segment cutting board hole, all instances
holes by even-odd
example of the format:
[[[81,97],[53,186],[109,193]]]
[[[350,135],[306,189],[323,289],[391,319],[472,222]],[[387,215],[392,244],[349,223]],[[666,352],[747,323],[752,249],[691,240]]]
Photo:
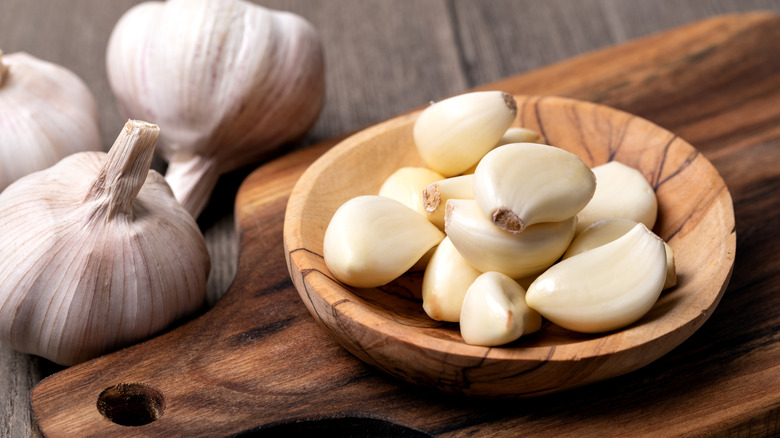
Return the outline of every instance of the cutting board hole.
[[[121,383],[105,389],[98,397],[97,408],[103,416],[114,423],[125,426],[141,426],[152,422],[158,419],[164,414],[165,402],[162,392],[149,385],[140,383]]]

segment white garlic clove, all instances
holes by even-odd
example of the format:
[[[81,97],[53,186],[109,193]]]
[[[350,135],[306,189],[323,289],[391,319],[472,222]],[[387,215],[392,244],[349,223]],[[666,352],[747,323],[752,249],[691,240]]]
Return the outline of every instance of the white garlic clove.
[[[631,167],[616,161],[612,161],[592,169],[597,181],[597,186],[592,198],[584,208],[577,214],[578,218],[577,232],[580,232],[595,222],[603,219],[620,217],[643,223],[647,228],[652,229],[655,223],[658,209],[655,192],[641,172]]]
[[[349,200],[339,207],[330,221],[324,235],[323,254],[326,265],[336,278],[346,284],[357,287],[376,287],[389,283],[411,268],[415,263],[444,238],[444,234],[424,217],[395,200],[377,195],[364,195]]]
[[[109,83],[122,112],[127,117],[153,121],[163,127],[158,152],[169,163],[166,178],[179,201],[196,217],[203,209],[220,175],[267,159],[272,152],[304,135],[313,125],[320,113],[324,100],[324,53],[318,34],[311,24],[298,15],[269,9],[242,0],[170,0],[163,2],[143,2],[128,10],[117,23],[108,42],[106,58]]]
[[[473,199],[473,175],[463,175],[440,180],[432,183],[425,188],[423,194],[424,209],[429,220],[433,223],[440,229],[444,230],[444,221],[446,202],[450,199]]]
[[[511,95],[497,91],[484,91],[461,94],[432,104],[420,113],[413,128],[414,141],[421,156],[427,166],[446,177],[458,175],[479,161],[486,153],[492,149],[514,120],[517,112],[516,102]]]
[[[588,227],[576,236],[561,259],[566,259],[570,257],[613,241],[627,233],[637,225],[635,221],[623,218],[611,218],[598,221]],[[674,260],[674,254],[673,250],[669,244],[664,242],[666,254],[667,274],[663,289],[676,285],[676,270]]]
[[[456,248],[471,265],[482,272],[497,271],[515,279],[539,273],[554,263],[565,251],[573,238],[576,222],[575,216],[560,222],[541,223],[527,227],[522,233],[510,233],[498,227],[485,216],[474,200],[451,199],[447,202],[445,222],[445,231]]]
[[[525,334],[533,333],[541,328],[542,320],[541,315],[526,304],[525,297],[525,290],[517,282],[505,275],[495,272],[486,272],[478,277],[469,287],[463,302],[460,318],[460,331],[465,342],[472,345],[487,346],[496,346],[505,344],[513,341]]]
[[[427,216],[426,209],[423,200],[423,192],[428,185],[445,177],[429,169],[421,167],[402,167],[389,176],[381,186],[378,194],[398,201],[422,215]]]
[[[622,328],[637,321],[651,309],[661,293],[666,277],[666,254],[662,240],[640,223],[627,233],[614,241],[563,260],[551,267],[537,278],[527,290],[526,301],[529,306],[557,325],[574,331],[590,333],[604,332]]]
[[[449,238],[445,237],[437,247],[425,271],[422,286],[423,309],[434,320],[453,322],[459,322],[463,299],[470,285],[482,273],[470,265],[460,254],[454,246]]]
[[[531,143],[514,143],[501,146],[488,153],[480,162],[474,174],[474,197],[482,210],[496,225],[510,232],[521,232],[530,225],[548,222],[559,222],[576,215],[588,202],[594,193],[596,182],[592,171],[576,155],[556,147]]]
[[[98,123],[97,106],[93,96],[82,80],[70,71],[60,66],[36,58],[26,53],[16,53],[4,55],[0,50],[0,141],[0,191],[22,176],[50,167],[66,156],[78,152],[103,150]]]
[[[155,335],[175,321],[201,308],[205,300],[206,282],[210,264],[204,239],[194,219],[175,199],[162,176],[149,169],[158,132],[157,126],[137,121],[129,121],[109,152],[86,152],[70,155],[53,166],[19,179],[0,194],[0,235],[9,236],[0,247],[0,340],[18,351],[39,355],[60,364],[71,365]]]
[[[527,128],[519,127],[510,127],[504,134],[495,146],[496,147],[512,143],[522,143],[531,142],[544,144],[542,137],[535,131]],[[472,174],[475,172],[478,162],[462,173],[465,174]]]

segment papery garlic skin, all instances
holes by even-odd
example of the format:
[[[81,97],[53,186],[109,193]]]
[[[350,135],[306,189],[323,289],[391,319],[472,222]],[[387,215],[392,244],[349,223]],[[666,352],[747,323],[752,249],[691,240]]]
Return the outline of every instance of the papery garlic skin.
[[[500,146],[486,154],[479,163],[474,174],[474,198],[484,213],[497,225],[503,229],[512,232],[522,232],[527,226],[547,222],[559,222],[575,215],[586,205],[593,195],[596,187],[596,181],[592,171],[579,157],[561,148],[533,143],[513,143]]]
[[[561,259],[565,259],[611,242],[624,235],[636,226],[638,222],[629,219],[621,218],[611,218],[598,221],[592,224],[581,232],[577,234]],[[674,261],[674,251],[668,243],[664,242],[666,257],[667,272],[663,290],[673,286],[677,283],[675,262]]]
[[[595,222],[604,219],[620,217],[643,223],[647,228],[652,229],[656,220],[658,207],[655,192],[650,184],[638,170],[617,161],[612,161],[593,168],[592,170],[597,182],[596,190],[587,205],[577,214],[578,218],[577,234]]]
[[[204,302],[210,261],[203,237],[192,216],[178,204],[161,175],[149,170],[158,130],[154,125],[132,121],[127,124],[109,153],[87,152],[70,155],[51,167],[19,179],[0,194],[0,234],[7,237],[0,249],[0,341],[19,351],[39,355],[59,364],[72,365],[155,335],[175,321],[199,309]]]
[[[473,175],[463,175],[445,179],[431,183],[423,190],[423,198],[424,208],[427,218],[439,228],[444,230],[444,221],[446,202],[450,199],[473,199]]]
[[[443,179],[443,176],[429,169],[421,167],[402,167],[389,176],[381,186],[378,194],[398,201],[421,214],[427,216],[426,209],[423,200],[423,193],[426,187],[430,184]]]
[[[179,201],[196,217],[204,207],[220,174],[256,163],[284,144],[297,139],[310,129],[319,115],[324,101],[324,55],[320,40],[314,28],[302,18],[291,13],[275,11],[241,0],[169,0],[165,2],[147,2],[136,5],[125,13],[117,23],[110,37],[107,52],[108,78],[121,110],[128,117],[149,120],[163,126],[158,152],[169,163],[166,178]]]
[[[475,164],[489,151],[493,148],[515,119],[517,111],[516,102],[511,95],[498,91],[483,91],[461,94],[432,104],[420,113],[413,127],[414,141],[423,160],[427,166],[446,177],[456,176]]]
[[[49,167],[70,154],[86,151],[102,151],[96,103],[93,95],[81,79],[68,69],[21,52],[5,55],[0,52],[0,140],[0,191],[23,176]]]
[[[474,268],[461,256],[448,237],[445,237],[436,248],[426,268],[423,279],[422,290],[423,308],[428,316],[435,320],[453,322],[459,322],[463,299],[471,283],[483,273]]]
[[[323,246],[323,256],[327,267],[340,282],[357,287],[376,287],[389,283],[411,268],[415,263],[444,238],[444,234],[423,216],[397,201],[386,197],[375,195],[364,195],[350,199],[339,207],[331,219],[325,232]]]
[[[487,346],[499,346],[513,341],[525,334],[536,332],[541,328],[542,320],[541,315],[526,304],[525,299],[525,289],[514,280],[503,274],[495,272],[486,272],[475,279],[469,287],[463,302],[460,318],[460,329],[464,342],[472,345]]]
[[[557,325],[570,330],[588,333],[605,332],[622,328],[637,321],[651,309],[662,291],[666,276],[666,254],[663,241],[641,224],[637,224],[633,229],[621,237],[609,243],[560,261],[541,274],[529,287],[526,294],[526,301],[529,306]]]
[[[520,278],[539,273],[549,267],[565,252],[573,237],[576,223],[575,216],[560,222],[541,223],[527,227],[521,234],[510,233],[496,226],[481,211],[475,200],[452,199],[447,202],[445,221],[445,232],[463,257],[475,268],[483,272],[492,271],[500,272],[512,278]]]

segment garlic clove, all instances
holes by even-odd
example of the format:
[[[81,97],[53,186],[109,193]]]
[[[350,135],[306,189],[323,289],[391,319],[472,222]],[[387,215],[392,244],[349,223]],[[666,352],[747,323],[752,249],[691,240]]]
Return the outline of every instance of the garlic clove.
[[[435,320],[453,322],[459,322],[463,299],[468,288],[475,279],[480,276],[481,272],[472,267],[460,254],[454,246],[449,238],[445,237],[437,247],[427,267],[423,278],[422,289],[423,308],[430,318]]]
[[[561,259],[565,259],[613,241],[622,236],[628,232],[638,224],[635,221],[623,218],[612,218],[600,220],[591,225],[576,236]],[[676,270],[674,260],[674,254],[673,250],[669,244],[664,242],[666,256],[667,274],[663,289],[676,285]]]
[[[529,287],[526,296],[527,304],[553,323],[570,330],[589,333],[605,332],[622,328],[637,321],[651,309],[661,293],[666,277],[666,254],[662,240],[640,223],[627,233],[614,241],[563,260],[551,267],[537,278]]]
[[[444,238],[444,234],[420,214],[393,199],[376,195],[365,195],[350,199],[339,207],[330,221],[324,235],[323,254],[326,265],[336,278],[346,284],[357,287],[378,287],[395,279],[411,268],[415,263]]]
[[[496,147],[512,143],[522,143],[531,142],[544,144],[542,137],[535,131],[527,128],[519,127],[510,127],[504,134],[495,146]],[[478,162],[462,173],[465,175],[474,173],[478,164]]]
[[[0,50],[0,134],[0,191],[21,177],[49,167],[70,154],[86,151],[103,151],[99,130],[97,108],[94,97],[84,82],[72,72],[62,67],[21,52],[5,55]]]
[[[269,9],[242,0],[170,0],[163,2],[143,2],[129,9],[116,23],[108,43],[106,57],[108,80],[124,116],[152,121],[164,127],[158,151],[168,163],[166,178],[179,201],[196,217],[204,207],[220,175],[267,159],[281,147],[300,138],[311,128],[321,112],[324,100],[324,54],[320,38],[312,25],[298,15]]]
[[[587,204],[594,192],[596,183],[593,173],[576,155],[556,147],[531,143],[514,143],[501,146],[488,153],[480,162],[474,174],[474,197],[482,210],[497,225],[503,229],[512,232],[521,232],[528,226],[545,222],[559,222],[574,216]]]
[[[413,127],[414,141],[423,160],[430,168],[446,177],[458,175],[479,161],[486,153],[492,149],[514,120],[517,112],[516,102],[511,95],[497,91],[484,91],[461,94],[432,104],[420,113]]]
[[[444,219],[446,202],[450,199],[473,199],[473,175],[463,175],[444,179],[431,183],[423,190],[423,202],[427,218],[440,229],[444,230]]]
[[[525,290],[514,280],[503,274],[495,272],[486,272],[478,277],[469,287],[463,302],[460,318],[460,331],[465,342],[472,345],[489,346],[498,346],[514,341],[524,334],[533,333],[541,328],[542,320],[541,315],[526,304],[525,297]]]
[[[422,215],[427,216],[426,209],[423,200],[423,192],[428,185],[445,177],[429,169],[421,167],[402,167],[389,176],[384,182],[381,187],[378,194],[398,201]]]
[[[154,125],[138,121],[129,121],[108,153],[86,152],[70,155],[51,167],[19,179],[0,194],[0,233],[9,237],[0,248],[0,340],[18,351],[39,355],[62,365],[72,365],[155,335],[175,321],[201,308],[205,300],[206,282],[210,264],[204,239],[194,219],[176,201],[162,175],[149,170],[159,129]]]
[[[649,229],[653,229],[656,219],[658,206],[655,192],[641,172],[631,167],[616,161],[612,161],[592,169],[597,181],[597,186],[592,198],[588,203],[578,214],[578,233],[599,220],[620,217],[643,223]]]
[[[483,272],[492,271],[500,272],[512,278],[520,278],[541,272],[555,262],[565,251],[573,238],[576,221],[574,216],[563,221],[537,224],[528,227],[521,233],[510,233],[498,227],[484,215],[474,200],[451,199],[447,202],[445,218],[445,231],[462,256],[475,268]]]

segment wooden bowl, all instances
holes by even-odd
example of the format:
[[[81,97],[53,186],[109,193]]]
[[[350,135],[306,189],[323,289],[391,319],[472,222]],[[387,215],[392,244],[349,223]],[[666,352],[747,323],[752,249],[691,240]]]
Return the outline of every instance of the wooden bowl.
[[[556,97],[516,96],[519,113],[515,124],[539,131],[547,143],[576,153],[591,167],[614,159],[641,170],[656,191],[659,203],[659,216],[654,231],[674,248],[679,285],[664,292],[652,310],[638,322],[620,331],[596,335],[577,334],[546,322],[542,330],[505,346],[489,348],[464,344],[456,324],[433,321],[423,312],[420,299],[421,274],[407,274],[391,284],[375,289],[359,289],[346,286],[333,278],[322,259],[323,236],[332,214],[342,203],[357,195],[376,194],[384,179],[399,167],[423,165],[413,143],[412,127],[418,113],[401,116],[364,130],[341,142],[310,166],[294,187],[288,203],[284,226],[284,241],[290,275],[305,305],[342,345],[360,359],[403,380],[453,393],[487,397],[530,397],[558,391],[627,373],[654,361],[684,341],[705,322],[719,302],[732,272],[736,243],[734,216],[730,192],[714,167],[697,150],[677,136],[641,118],[597,104]]]

